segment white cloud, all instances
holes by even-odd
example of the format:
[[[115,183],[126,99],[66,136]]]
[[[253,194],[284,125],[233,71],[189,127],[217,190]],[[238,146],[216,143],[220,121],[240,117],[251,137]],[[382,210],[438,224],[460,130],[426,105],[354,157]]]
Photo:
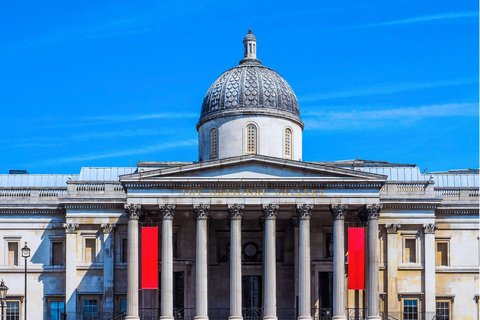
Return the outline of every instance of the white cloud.
[[[429,106],[399,108],[378,110],[358,111],[317,111],[313,110],[301,112],[304,119],[305,127],[309,130],[354,130],[383,127],[395,125],[407,125],[420,120],[428,118],[462,116],[466,117],[471,116],[478,117],[478,103],[461,103],[459,104],[449,104]]]
[[[367,24],[356,26],[361,28],[383,26],[405,24],[410,24],[414,23],[435,21],[449,19],[468,18],[477,17],[479,16],[478,12],[474,11],[463,11],[459,12],[450,12],[438,14],[428,15],[409,18],[384,22]]]
[[[168,143],[164,143],[154,146],[140,147],[132,149],[119,151],[114,151],[106,153],[87,154],[83,155],[69,157],[65,157],[30,163],[25,166],[37,166],[42,165],[44,166],[61,164],[63,163],[76,162],[92,160],[110,158],[114,158],[118,157],[150,153],[164,150],[169,149],[173,149],[183,147],[193,146],[197,145],[197,139],[192,139],[188,140],[178,141]]]
[[[459,79],[455,80],[448,80],[424,82],[410,82],[394,83],[375,85],[363,86],[344,91],[331,92],[314,94],[299,96],[298,99],[301,102],[308,102],[341,98],[375,95],[384,95],[416,90],[448,86],[453,86],[477,83],[479,79]]]

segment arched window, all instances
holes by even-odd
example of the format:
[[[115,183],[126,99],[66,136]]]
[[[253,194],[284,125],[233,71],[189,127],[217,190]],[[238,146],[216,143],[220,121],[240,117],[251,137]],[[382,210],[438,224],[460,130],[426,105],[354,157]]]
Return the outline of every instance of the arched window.
[[[285,157],[290,158],[292,157],[292,133],[291,129],[287,128],[285,129],[284,140],[284,151]]]
[[[210,159],[216,159],[218,156],[218,132],[216,128],[212,128],[210,132]]]
[[[251,124],[250,124],[248,125],[247,126],[247,153],[252,154],[256,154],[257,152],[257,129],[255,125]]]

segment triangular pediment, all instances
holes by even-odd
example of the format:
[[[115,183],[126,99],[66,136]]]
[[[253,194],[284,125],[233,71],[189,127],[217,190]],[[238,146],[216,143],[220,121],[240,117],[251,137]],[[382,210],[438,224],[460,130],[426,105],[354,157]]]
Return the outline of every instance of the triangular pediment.
[[[256,155],[246,155],[248,156],[235,157],[191,164],[170,168],[157,169],[120,176],[120,181],[143,181],[147,180],[182,179],[180,178],[191,179],[193,178],[200,179],[289,179],[295,178],[316,179],[346,179],[376,181],[382,181],[386,180],[386,176],[321,164],[276,158]]]

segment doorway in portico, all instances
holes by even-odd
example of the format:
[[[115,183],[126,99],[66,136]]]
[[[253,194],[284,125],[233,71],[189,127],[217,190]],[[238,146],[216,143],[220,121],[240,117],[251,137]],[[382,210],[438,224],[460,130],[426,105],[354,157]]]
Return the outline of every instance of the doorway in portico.
[[[242,276],[242,304],[244,309],[254,311],[262,309],[262,276]]]

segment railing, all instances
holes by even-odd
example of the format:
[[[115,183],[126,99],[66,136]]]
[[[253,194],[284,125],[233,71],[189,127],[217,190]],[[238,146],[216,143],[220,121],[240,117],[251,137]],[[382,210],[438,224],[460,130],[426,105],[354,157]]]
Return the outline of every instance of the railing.
[[[16,198],[30,197],[30,189],[2,189],[4,190],[0,190],[0,197],[18,197]]]
[[[103,183],[81,183],[76,185],[76,191],[81,192],[104,192],[105,190],[105,184]]]
[[[469,197],[477,197],[478,199],[479,195],[479,189],[470,189],[469,192]]]
[[[424,183],[397,183],[397,184],[396,188],[397,192],[417,192],[419,191],[424,192],[426,189],[426,184]]]
[[[59,197],[66,196],[67,192],[67,190],[65,189],[42,189],[40,190],[39,191],[39,197],[46,197],[50,198],[55,197]]]
[[[113,187],[114,191],[117,192],[124,192],[124,189],[122,185],[120,184],[114,184]]]
[[[175,320],[194,320],[195,314],[195,308],[175,308],[173,312],[173,316]],[[230,308],[209,308],[208,311],[209,320],[228,320],[230,313]],[[245,320],[263,320],[263,308],[243,308],[242,315]],[[297,309],[295,308],[277,308],[277,316],[278,320],[296,320],[298,316]],[[139,308],[139,316],[141,320],[158,320],[160,315],[159,308]],[[313,320],[331,320],[332,316],[331,309],[327,308],[312,308],[312,313],[311,313]],[[126,316],[126,312],[124,311],[108,319],[109,320],[124,320]],[[395,319],[387,319],[391,320]]]
[[[435,196],[438,197],[460,197],[460,189],[435,189]]]
[[[350,320],[363,320],[367,318],[367,315],[366,308],[348,308],[346,309],[347,313],[347,319]]]

